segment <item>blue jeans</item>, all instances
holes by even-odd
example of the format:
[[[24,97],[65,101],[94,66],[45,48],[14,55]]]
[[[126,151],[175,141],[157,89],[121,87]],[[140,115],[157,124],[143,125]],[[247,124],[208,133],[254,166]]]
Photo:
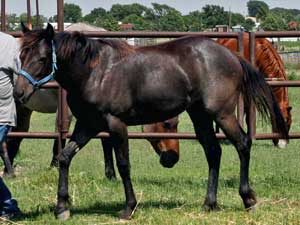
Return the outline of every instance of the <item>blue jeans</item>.
[[[0,176],[0,204],[7,200],[11,199],[11,193],[8,188],[5,184],[2,178]],[[10,126],[6,125],[0,125],[0,151],[2,151],[3,143],[6,140],[7,134],[10,128]]]

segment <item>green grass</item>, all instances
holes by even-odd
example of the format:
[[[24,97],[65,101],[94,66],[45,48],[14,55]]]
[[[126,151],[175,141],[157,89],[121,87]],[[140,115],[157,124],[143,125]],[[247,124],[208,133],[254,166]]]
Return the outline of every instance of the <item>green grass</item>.
[[[250,224],[300,224],[300,171],[299,167],[300,157],[299,151],[300,147],[300,140],[291,140],[286,150],[281,150],[273,147],[271,141],[255,141],[253,145],[250,172],[251,185],[257,193],[258,203],[255,213],[247,213],[238,194],[239,178],[239,162],[237,154],[232,145],[222,144],[223,149],[218,192],[218,200],[221,210],[217,212],[207,213],[200,209],[205,196],[207,181],[207,163],[201,147],[196,141],[180,141],[181,159],[173,169],[166,169],[161,167],[157,156],[145,140],[130,140],[132,180],[138,201],[139,199],[138,209],[128,224]],[[71,209],[72,217],[67,221],[63,223],[54,218],[53,211],[56,203],[57,181],[57,169],[49,169],[52,140],[39,140],[27,139],[22,142],[21,151],[16,160],[17,178],[6,180],[15,198],[19,201],[20,207],[25,214],[25,218],[16,223],[21,224],[79,224],[114,224],[118,222],[117,217],[119,211],[124,207],[124,193],[122,184],[119,176],[116,182],[108,181],[104,176],[104,166],[102,150],[100,146],[99,140],[92,140],[74,159],[71,166],[69,188],[73,203]],[[54,131],[54,115],[33,113],[31,130]],[[290,100],[293,107],[293,120],[292,131],[299,131],[299,120],[300,90],[296,88],[289,88]],[[180,131],[192,131],[191,124],[185,113],[180,117]],[[259,122],[258,132],[266,131]],[[139,131],[139,126],[131,129]]]

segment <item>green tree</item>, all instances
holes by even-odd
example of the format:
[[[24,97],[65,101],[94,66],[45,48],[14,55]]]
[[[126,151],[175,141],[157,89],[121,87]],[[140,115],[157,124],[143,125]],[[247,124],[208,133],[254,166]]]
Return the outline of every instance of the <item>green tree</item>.
[[[15,31],[19,29],[17,28],[19,28],[17,24],[19,23],[19,18],[16,14],[12,13],[14,14],[6,14],[6,30],[9,31]]]
[[[270,13],[261,24],[261,26],[264,30],[269,31],[279,31],[288,30],[288,27],[283,18],[278,15],[271,13]]]
[[[239,13],[229,13],[231,14],[231,18],[230,25],[232,26],[239,25],[243,25],[241,24],[245,23],[245,19],[243,15]]]
[[[243,23],[240,24],[248,31],[252,31],[255,26],[255,22],[250,19],[246,19]]]
[[[136,30],[151,30],[153,26],[152,22],[150,21],[145,20],[144,18],[135,14],[131,14],[122,20],[123,24],[130,23],[134,25],[133,29]]]
[[[91,24],[95,24],[97,19],[100,18],[101,18],[105,17],[107,13],[105,9],[101,7],[97,7],[99,8],[94,8],[91,12],[83,17],[83,20]]]
[[[249,1],[247,2],[248,12],[249,16],[253,17],[257,17],[259,19],[265,20],[263,19],[268,15],[269,11],[269,7],[265,2],[261,1],[257,1],[253,0],[254,1]]]
[[[217,5],[207,5],[203,7],[203,16],[204,20],[203,20],[205,29],[206,28],[213,28],[217,25],[228,24],[229,20],[229,16],[228,12],[225,12],[223,7],[221,7]]]
[[[65,3],[64,6],[64,21],[67,22],[75,23],[81,20],[82,16],[82,11],[80,7],[80,6],[77,5],[72,3]]]
[[[203,29],[203,14],[198,10],[196,11],[190,12],[189,14],[183,17],[185,25],[186,31],[194,31],[194,32],[198,31],[202,31]]]
[[[133,3],[135,4],[124,4],[126,5],[116,4],[112,5],[110,12],[113,17],[117,20],[120,21],[129,16],[133,14],[139,16],[143,16],[147,10],[147,7],[137,3]]]
[[[27,21],[27,13],[22,13],[19,17],[18,22],[22,22],[21,21],[26,23]],[[43,25],[43,23],[47,22],[47,18],[45,16],[41,15],[39,17],[39,24],[40,22],[39,26],[42,27]],[[32,21],[32,27],[35,28],[37,27],[37,19],[36,15],[31,17]]]
[[[153,15],[152,13],[154,24],[154,30],[165,31],[184,31],[185,29],[185,23],[183,18],[180,12],[174,8],[164,4],[152,3],[153,9]]]
[[[95,25],[99,27],[101,27],[109,31],[118,31],[119,29],[118,21],[110,14],[108,12],[104,17],[98,18],[96,20]]]
[[[275,8],[274,8],[270,10],[270,12],[277,15],[281,17],[285,20],[286,23],[289,23],[291,21],[297,21],[296,19],[300,14],[300,10],[294,9]]]

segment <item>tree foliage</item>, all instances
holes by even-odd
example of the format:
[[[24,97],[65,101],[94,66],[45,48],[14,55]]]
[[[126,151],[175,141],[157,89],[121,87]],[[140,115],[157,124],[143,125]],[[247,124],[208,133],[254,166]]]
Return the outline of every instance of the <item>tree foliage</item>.
[[[281,31],[286,30],[288,29],[288,25],[286,24],[284,20],[281,16],[276,14],[270,13],[261,24],[261,27],[266,31]]]
[[[249,16],[253,17],[257,17],[259,19],[263,19],[268,15],[269,11],[269,7],[265,2],[261,1],[256,1],[252,0],[252,1],[247,2],[248,12]]]
[[[66,22],[75,23],[81,20],[82,16],[82,11],[80,7],[80,6],[77,5],[72,3],[65,3],[64,6],[64,21]]]
[[[190,12],[186,15],[182,15],[178,10],[166,4],[152,3],[151,8],[137,3],[131,4],[113,4],[110,10],[106,10],[101,7],[94,8],[87,15],[83,16],[80,6],[70,3],[64,3],[64,21],[74,23],[79,21],[83,21],[94,25],[102,27],[110,31],[116,31],[120,29],[119,23],[128,23],[133,24],[133,30],[161,31],[189,31],[193,32],[198,31],[212,30],[217,25],[231,25],[229,26],[242,25],[246,30],[251,31],[255,25],[253,21],[248,19],[246,20],[242,14],[225,11],[223,7],[216,5],[206,5],[201,9]],[[294,21],[300,24],[300,10],[296,9],[289,9],[279,8],[269,9],[269,7],[264,1],[250,0],[247,4],[249,16],[255,16],[260,20],[262,28],[266,30],[287,30],[289,21]],[[27,21],[26,13],[19,16],[12,14],[7,15],[7,30],[13,30],[17,29],[15,26],[20,20]],[[49,22],[57,22],[57,15],[48,18]],[[47,18],[41,16],[41,22],[46,22]],[[32,19],[34,26],[36,18],[34,16]]]
[[[216,26],[217,25],[228,24],[229,19],[228,12],[225,12],[223,7],[216,5],[207,5],[203,7],[203,13],[204,23],[205,27],[210,27],[212,28]]]
[[[83,20],[91,24],[95,24],[96,20],[99,18],[105,18],[105,17],[107,14],[106,10],[104,8],[100,7],[96,8],[94,8],[90,13],[84,16]]]

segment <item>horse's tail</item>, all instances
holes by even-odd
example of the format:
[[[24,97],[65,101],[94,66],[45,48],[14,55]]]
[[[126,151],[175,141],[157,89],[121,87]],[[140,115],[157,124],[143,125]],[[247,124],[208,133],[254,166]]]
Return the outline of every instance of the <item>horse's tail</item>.
[[[243,84],[242,85],[242,91],[244,98],[245,104],[249,105],[253,101],[258,111],[263,117],[265,119],[269,118],[272,124],[273,128],[280,133],[283,139],[288,139],[288,130],[284,118],[277,102],[272,92],[270,86],[266,82],[263,75],[257,70],[248,62],[244,59],[238,55],[239,60],[244,72]]]

